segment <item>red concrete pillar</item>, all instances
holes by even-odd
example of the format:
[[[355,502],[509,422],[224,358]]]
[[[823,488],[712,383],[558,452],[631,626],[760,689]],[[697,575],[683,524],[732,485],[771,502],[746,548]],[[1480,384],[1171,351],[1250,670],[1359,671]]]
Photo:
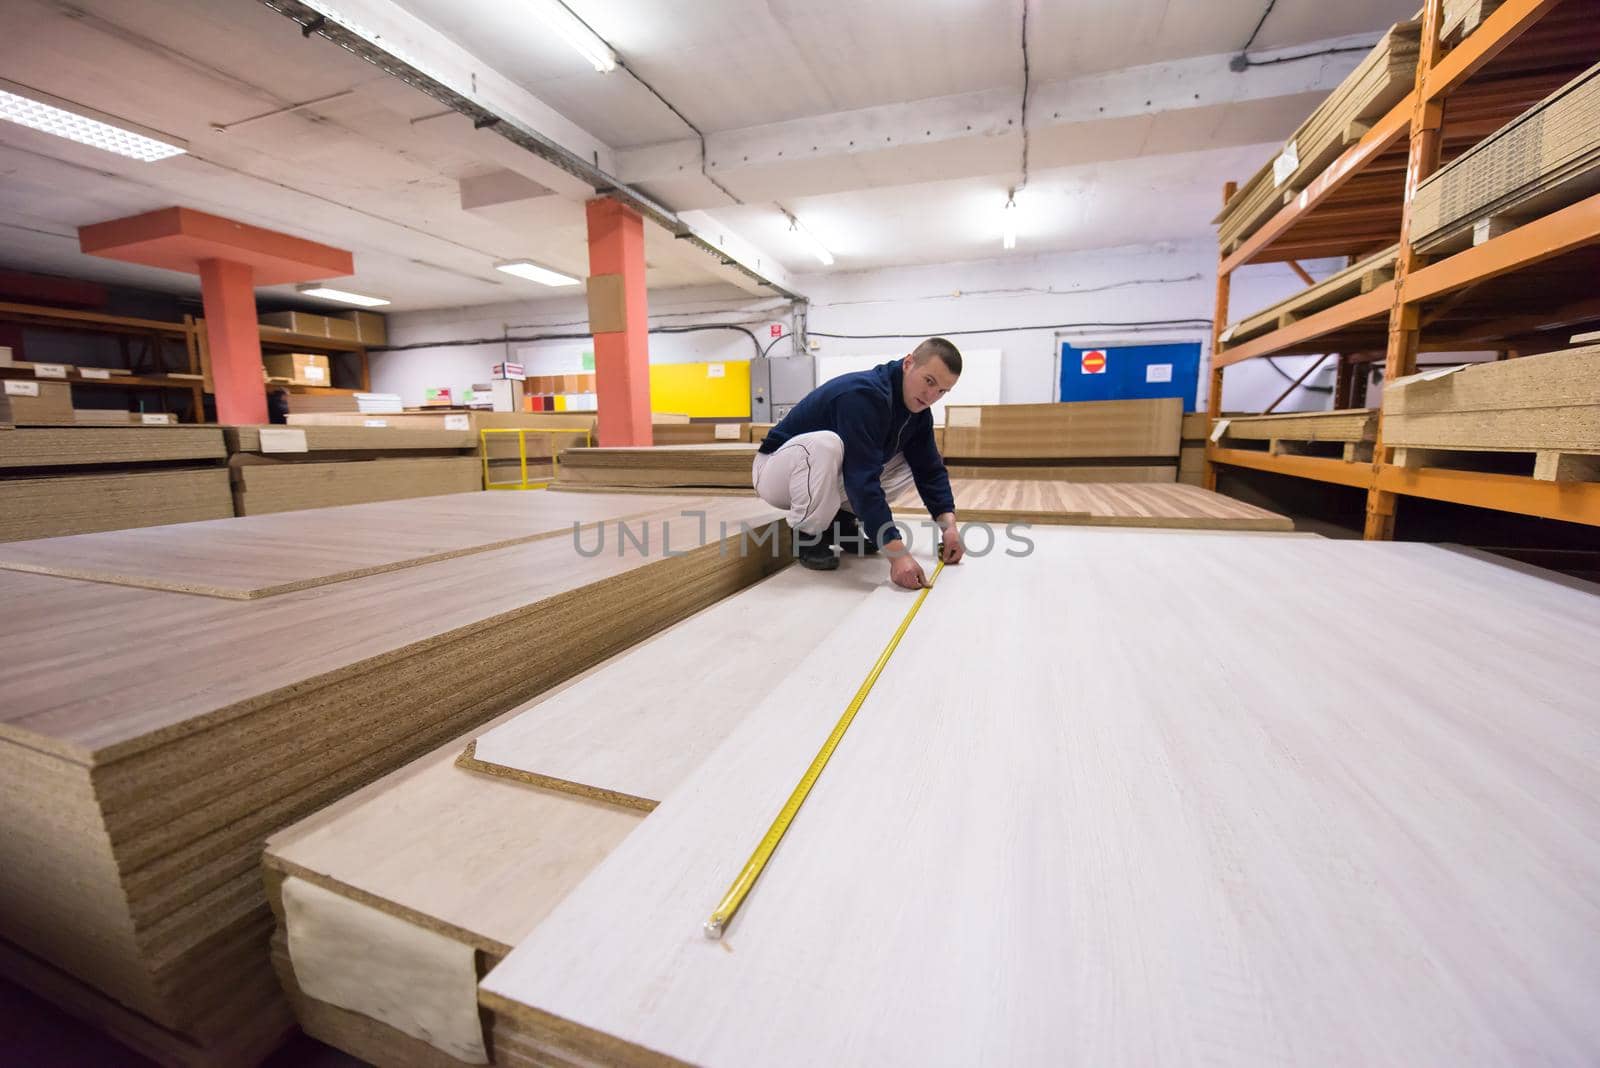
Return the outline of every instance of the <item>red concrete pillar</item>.
[[[215,393],[217,423],[225,425],[257,425],[269,422],[263,378],[262,357],[254,291],[254,273],[250,265],[211,257],[198,262],[204,308],[211,370]]]
[[[594,342],[598,413],[598,444],[605,446],[653,445],[649,379],[648,322],[643,225],[641,215],[614,199],[603,197],[588,201],[586,208],[590,259],[588,290],[590,323]]]

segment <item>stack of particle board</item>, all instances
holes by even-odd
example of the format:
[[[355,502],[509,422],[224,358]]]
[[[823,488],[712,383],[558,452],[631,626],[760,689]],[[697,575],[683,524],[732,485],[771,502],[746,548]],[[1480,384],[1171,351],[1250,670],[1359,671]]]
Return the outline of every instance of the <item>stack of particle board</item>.
[[[781,677],[800,664],[832,628],[883,583],[881,562],[849,560],[826,576],[788,568],[720,602],[477,733],[485,758],[524,745],[535,730],[549,761],[531,772],[474,758],[455,765],[470,735],[271,839],[266,849],[267,888],[280,924],[275,960],[303,1027],[317,1037],[372,1063],[453,1064],[479,1060],[463,1041],[441,1042],[442,1035],[468,1033],[482,1052],[472,953],[496,964],[637,825],[647,811],[702,761],[744,716],[762,679]],[[403,998],[385,997],[369,961],[415,978]],[[771,643],[765,625],[778,614],[789,621],[786,641]],[[288,879],[302,883],[294,916],[282,906]],[[503,1063],[498,1029],[489,1038],[496,1062]],[[668,701],[655,680],[678,678]],[[303,893],[307,885],[339,896],[331,901]],[[682,675],[685,663],[705,664],[708,670]]]
[[[1177,397],[1160,399],[970,406],[952,406],[947,409],[943,452],[954,476],[999,478],[1036,477],[1075,481],[1173,481],[1180,448],[1183,404]]]
[[[1440,35],[1442,40],[1449,41],[1464,38],[1474,31],[1483,20],[1500,6],[1501,0],[1444,0]]]
[[[570,430],[576,433],[595,431],[596,419],[592,413],[550,414],[501,413],[485,411],[412,411],[395,414],[372,414],[357,412],[325,412],[291,413],[287,422],[292,426],[373,426],[467,430],[476,436],[481,430],[523,428],[549,430]],[[529,434],[530,441],[537,435]]]
[[[721,488],[753,493],[751,473],[756,446],[746,443],[696,445],[567,449],[561,453],[557,485],[562,488],[602,487],[644,489],[679,487]]]
[[[1200,487],[1203,483],[1205,446],[1209,431],[1209,416],[1205,411],[1185,414],[1181,423],[1181,446],[1177,477],[1179,482]]]
[[[359,410],[356,398],[351,395],[339,394],[329,395],[291,392],[288,401],[290,414],[333,413],[351,413]]]
[[[1419,184],[1411,206],[1411,241],[1420,251],[1450,251],[1493,235],[1498,227],[1514,224],[1570,204],[1600,189],[1600,63],[1591,68]]]
[[[1431,466],[1443,458],[1438,451],[1531,453],[1535,478],[1596,481],[1600,472],[1600,344],[1578,348],[1498,362],[1470,365],[1450,373],[1425,372],[1390,384],[1384,391],[1382,432],[1385,445],[1397,447],[1396,462],[1404,466]]]
[[[1263,415],[1237,415],[1227,417],[1221,443],[1223,447],[1264,447],[1275,454],[1329,454],[1347,461],[1370,461],[1377,428],[1377,412],[1371,408]]]
[[[218,463],[226,455],[221,430],[206,426],[24,427],[0,433],[0,542],[221,518],[234,514],[226,469]]]
[[[1291,538],[1060,529],[1043,531],[1031,557],[994,557],[945,571],[720,945],[699,931],[880,651],[907,599],[884,589],[838,620],[804,662],[779,681],[762,674],[750,711],[480,984],[500,1063],[763,1065],[1190,1063],[1220,1045],[1235,1063],[1457,1063],[1576,1059],[1600,1045],[1600,1021],[1590,1010],[1600,943],[1600,848],[1588,830],[1600,821],[1594,706],[1600,621],[1595,594],[1439,547]],[[1327,639],[1362,624],[1380,591],[1387,623],[1416,638],[1355,675],[1326,655]],[[542,769],[560,736],[542,735],[498,755],[513,766]],[[1295,597],[1249,596],[1219,608],[1217,589],[1295,591]],[[986,670],[934,670],[921,649]],[[1270,659],[1240,633],[1279,636]]]
[[[1300,190],[1324,170],[1343,150],[1412,90],[1420,45],[1420,22],[1407,22],[1393,26],[1362,62],[1312,113],[1285,145],[1281,154],[1270,161],[1235,193],[1216,220],[1223,249],[1230,251],[1254,232],[1285,204],[1286,195]],[[1284,160],[1282,169],[1275,175],[1277,161]]]
[[[249,515],[473,491],[482,488],[482,462],[476,453],[477,437],[470,431],[404,427],[314,426],[306,427],[231,427],[227,433],[237,515]]]
[[[1228,326],[1221,336],[1223,343],[1240,341],[1285,327],[1311,314],[1370,291],[1380,285],[1393,279],[1398,246],[1393,246],[1341,270],[1295,294],[1259,312],[1236,321]]]
[[[11,429],[14,425],[9,396],[0,392],[0,429]]]
[[[658,446],[673,445],[711,444],[719,442],[749,442],[749,424],[737,422],[697,423],[658,423],[653,424],[653,443]]]
[[[525,530],[550,536],[440,559],[434,549],[476,527],[453,512],[424,544],[389,552],[382,539],[405,520],[387,512],[378,526],[349,510],[390,570],[351,579],[355,538],[324,560],[317,544],[341,529],[325,522],[302,538],[287,517],[213,532],[190,567],[149,532],[119,549],[116,535],[54,551],[61,569],[103,566],[97,582],[0,569],[0,594],[11,609],[0,622],[9,657],[0,666],[0,775],[8,800],[0,810],[0,931],[7,942],[6,967],[29,961],[84,996],[71,1010],[103,1020],[118,1002],[143,1022],[124,1035],[174,1061],[252,1064],[279,1036],[287,1017],[268,960],[269,919],[258,866],[264,836],[760,576],[783,562],[768,549],[726,553],[718,541],[696,548],[701,519],[767,528],[777,513],[755,501],[613,498],[520,494],[464,497],[492,509],[526,507]],[[591,556],[567,536],[574,517],[630,516],[636,537]],[[122,585],[130,579],[154,585],[142,572],[163,572],[220,597]],[[266,583],[297,577],[322,584],[243,600]],[[238,572],[245,556],[261,567]]]
[[[960,522],[1005,523],[1261,531],[1292,531],[1291,519],[1195,486],[1178,484],[1088,484],[1041,480],[972,479],[951,479]],[[913,487],[891,503],[898,512],[920,511],[921,503]],[[983,547],[981,537],[969,538],[970,546]],[[999,542],[998,535],[990,535],[990,542]]]

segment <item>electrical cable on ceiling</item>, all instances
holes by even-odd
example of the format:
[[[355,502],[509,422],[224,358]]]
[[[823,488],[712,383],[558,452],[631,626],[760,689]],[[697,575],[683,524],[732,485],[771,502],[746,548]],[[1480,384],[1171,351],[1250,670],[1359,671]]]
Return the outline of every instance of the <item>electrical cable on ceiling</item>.
[[[1254,60],[1242,54],[1235,59],[1235,63],[1242,62],[1245,67],[1255,67],[1266,66],[1297,61],[1342,53],[1359,52],[1371,52],[1370,46],[1349,46],[1326,49],[1314,52],[1279,57],[1263,60]]]
[[[395,352],[431,348],[454,347],[470,347],[486,345],[504,345],[511,342],[524,343],[557,340],[585,340],[594,337],[591,331],[578,332],[548,333],[460,339],[448,339],[389,346],[371,346],[368,352]],[[759,338],[748,328],[734,324],[699,324],[695,325],[650,327],[647,332],[653,334],[673,334],[717,330],[733,330],[746,334],[758,356],[763,352]]]
[[[1027,185],[1029,178],[1029,134],[1027,122],[1028,104],[1031,76],[1028,48],[1028,0],[1022,0],[1021,48],[1023,77],[1023,85],[1020,114],[1020,122],[1022,142],[1021,163],[1021,181],[1012,191],[1012,197]]]
[[[937,336],[947,337],[982,334],[1049,330],[1056,331],[1094,329],[1185,328],[1211,328],[1212,320],[1194,319],[1177,319],[1122,322],[1088,322],[996,327],[941,331],[922,331],[910,333],[864,334],[846,334],[809,331],[807,336],[854,340],[888,340]]]
[[[718,180],[709,175],[707,164],[707,152],[705,136],[701,130],[646,80],[618,52],[618,64],[636,81],[653,95],[695,134],[698,139],[700,150],[700,168],[703,176],[734,203],[742,205],[744,202]]]
[[[1247,53],[1259,34],[1265,22],[1275,7],[1277,0],[1268,0],[1267,4],[1250,35],[1240,50],[1241,55]]]

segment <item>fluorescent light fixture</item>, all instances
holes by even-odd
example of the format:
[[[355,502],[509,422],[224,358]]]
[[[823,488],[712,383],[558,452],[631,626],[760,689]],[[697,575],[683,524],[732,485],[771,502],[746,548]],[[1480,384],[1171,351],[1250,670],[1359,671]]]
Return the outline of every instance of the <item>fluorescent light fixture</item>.
[[[186,142],[12,82],[0,80],[0,118],[36,130],[143,162],[153,162],[187,152]]]
[[[797,218],[789,215],[791,224],[790,231],[798,236],[812,254],[825,266],[832,265],[835,261],[833,254],[812,234],[803,226]]]
[[[553,30],[598,71],[603,73],[613,71],[617,65],[616,53],[560,0],[530,0],[532,10],[549,28]]]
[[[1017,206],[1013,196],[1009,196],[1002,213],[1002,237],[1003,249],[1012,250],[1016,247],[1017,233]]]
[[[555,287],[576,285],[580,284],[580,279],[551,270],[525,259],[497,263],[494,265],[497,270],[544,285]]]
[[[372,307],[386,305],[392,302],[386,299],[365,295],[313,283],[298,285],[296,288],[299,293],[306,295],[364,307]]]

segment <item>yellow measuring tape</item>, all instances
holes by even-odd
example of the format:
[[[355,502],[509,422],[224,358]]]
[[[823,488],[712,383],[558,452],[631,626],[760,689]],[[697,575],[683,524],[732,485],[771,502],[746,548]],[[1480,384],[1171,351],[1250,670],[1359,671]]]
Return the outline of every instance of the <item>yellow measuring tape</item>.
[[[928,584],[920,593],[810,765],[750,857],[703,926],[707,938],[719,939],[766,866],[878,678],[881,674],[942,571],[945,562],[940,560]]]

